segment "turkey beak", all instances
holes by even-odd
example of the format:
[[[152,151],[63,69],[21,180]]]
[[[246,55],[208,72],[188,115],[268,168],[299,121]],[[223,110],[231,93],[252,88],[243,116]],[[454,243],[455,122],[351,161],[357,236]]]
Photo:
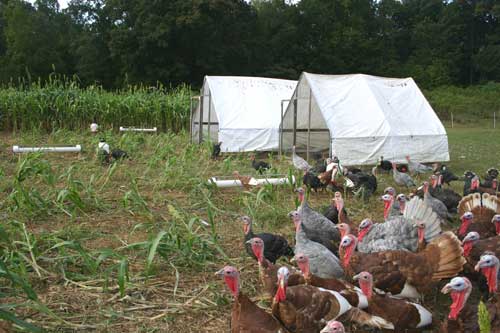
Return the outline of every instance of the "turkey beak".
[[[441,289],[441,293],[446,294],[448,294],[451,290],[452,289],[450,285],[451,284],[447,284]]]
[[[221,269],[214,274],[214,275],[219,276],[223,276],[224,274],[224,269]]]
[[[360,277],[358,273],[357,275],[354,275],[352,279],[355,281],[359,280]]]
[[[251,241],[251,239],[247,241],[246,240],[245,244],[251,244],[252,239]]]
[[[475,266],[475,268],[474,266],[475,271],[479,272],[481,270],[481,266],[483,263],[481,259]]]
[[[295,257],[292,257],[290,260],[290,262],[296,262],[297,261]]]

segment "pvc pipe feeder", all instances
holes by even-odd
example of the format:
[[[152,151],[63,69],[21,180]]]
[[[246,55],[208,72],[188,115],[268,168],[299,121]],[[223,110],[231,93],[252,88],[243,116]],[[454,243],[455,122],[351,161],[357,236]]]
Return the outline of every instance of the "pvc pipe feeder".
[[[75,152],[80,153],[82,149],[81,145],[71,146],[57,146],[49,147],[51,146],[43,147],[23,147],[15,145],[14,147],[13,145],[13,153],[22,153],[43,152],[51,152],[64,153]]]
[[[120,126],[119,130],[121,131],[119,132],[157,132],[157,127],[151,128],[144,128],[128,127],[124,127]]]
[[[289,177],[282,177],[278,178],[273,178],[253,179],[256,180],[248,185],[254,186],[258,186],[266,184],[276,185],[280,185],[289,184]],[[230,180],[218,179],[215,177],[213,177],[208,180],[208,182],[214,184],[220,188],[241,187],[243,186],[240,180]],[[292,184],[295,184],[295,176],[292,175]]]

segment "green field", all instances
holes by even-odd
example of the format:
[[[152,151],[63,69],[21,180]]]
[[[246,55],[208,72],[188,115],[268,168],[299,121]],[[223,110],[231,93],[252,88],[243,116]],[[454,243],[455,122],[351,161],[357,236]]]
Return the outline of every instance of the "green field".
[[[223,332],[228,330],[231,298],[224,285],[212,274],[228,262],[242,271],[243,291],[254,296],[258,295],[258,279],[256,265],[244,252],[241,227],[236,218],[244,214],[254,217],[256,231],[264,230],[283,234],[292,242],[294,229],[286,215],[294,206],[294,194],[290,186],[256,188],[249,192],[238,189],[219,190],[205,184],[209,176],[230,175],[233,170],[255,174],[246,154],[226,156],[216,162],[209,159],[210,145],[190,145],[188,134],[123,135],[110,131],[103,133],[112,147],[118,147],[127,151],[132,159],[109,166],[102,166],[95,153],[99,137],[86,132],[77,133],[61,130],[48,135],[38,132],[1,133],[0,160],[0,254],[7,267],[0,267],[0,277],[11,281],[0,286],[0,317],[7,310],[28,322],[51,331],[192,332]],[[451,154],[450,168],[459,176],[468,168],[482,175],[490,167],[500,167],[500,130],[461,127],[448,130]],[[83,154],[47,154],[15,155],[10,152],[13,145],[60,144],[83,144]],[[345,205],[354,221],[367,217],[382,220],[382,205],[374,198],[366,205],[354,198],[348,198]],[[290,158],[272,159],[276,173],[287,174],[291,169]],[[320,208],[328,204],[331,193],[311,194],[312,206]],[[450,299],[440,297],[437,302],[426,304],[442,317]],[[385,176],[379,178],[379,193],[392,182],[392,178]],[[456,182],[454,187],[461,193],[463,184]]]

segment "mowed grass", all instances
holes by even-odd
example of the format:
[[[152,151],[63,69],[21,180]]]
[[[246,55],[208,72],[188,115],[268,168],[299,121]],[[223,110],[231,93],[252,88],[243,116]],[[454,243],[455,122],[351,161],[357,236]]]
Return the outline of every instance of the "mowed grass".
[[[258,296],[259,285],[256,264],[244,253],[242,229],[236,217],[249,214],[255,221],[254,230],[283,234],[293,244],[294,227],[285,214],[295,208],[295,195],[291,186],[263,187],[245,191],[241,189],[216,189],[205,181],[212,176],[229,176],[235,169],[244,174],[255,174],[247,154],[227,155],[216,161],[210,160],[210,145],[190,145],[188,134],[124,135],[109,131],[96,136],[83,132],[56,131],[50,135],[34,132],[16,134],[2,133],[0,147],[0,216],[3,222],[0,231],[0,255],[10,271],[31,284],[39,300],[27,300],[21,288],[9,282],[2,282],[0,289],[3,304],[12,304],[7,309],[14,312],[21,318],[49,331],[150,332],[228,332],[231,298],[222,282],[213,273],[228,263],[241,270],[242,291],[253,296]],[[474,170],[482,176],[489,167],[500,167],[500,130],[481,128],[448,128],[451,157],[450,168],[459,176],[466,170]],[[12,144],[30,145],[53,144],[83,144],[83,154],[12,155]],[[346,206],[352,219],[358,222],[367,216],[381,222],[382,207],[376,196],[367,203],[348,197]],[[111,166],[102,166],[95,153],[99,137],[104,135],[112,147],[126,150],[132,158]],[[286,175],[291,169],[291,159],[272,156],[273,172]],[[431,298],[426,305],[435,310],[438,317],[443,318],[450,299],[440,296],[436,302]],[[310,197],[311,205],[319,209],[329,204],[331,193],[313,193]],[[378,196],[386,186],[394,185],[389,174],[379,177]],[[453,187],[461,194],[463,184],[457,181]]]

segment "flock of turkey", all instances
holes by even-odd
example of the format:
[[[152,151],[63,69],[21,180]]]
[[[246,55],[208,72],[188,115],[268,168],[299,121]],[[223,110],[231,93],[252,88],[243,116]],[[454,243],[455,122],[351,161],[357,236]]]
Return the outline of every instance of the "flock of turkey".
[[[497,289],[500,249],[500,203],[497,180],[499,170],[489,169],[482,182],[474,172],[465,171],[463,196],[442,185],[459,179],[444,165],[427,166],[413,161],[407,156],[408,165],[400,166],[383,159],[369,174],[354,168],[346,168],[336,159],[329,159],[313,168],[293,151],[293,165],[304,173],[303,184],[309,189],[318,190],[325,187],[335,192],[329,209],[321,213],[311,208],[306,200],[306,190],[300,187],[296,190],[300,205],[288,215],[295,225],[295,242],[293,248],[283,236],[267,233],[254,234],[251,217],[241,216],[246,252],[256,260],[263,298],[270,303],[270,311],[265,310],[256,304],[240,290],[239,272],[235,267],[227,266],[218,271],[234,297],[231,318],[231,332],[283,333],[288,332],[346,332],[354,330],[409,332],[419,331],[479,333],[478,306],[480,299],[485,303],[489,316],[491,332],[500,332],[500,305]],[[376,174],[385,171],[393,173],[394,182],[400,186],[415,187],[414,177],[418,174],[432,173],[429,179],[409,195],[399,194],[391,187],[386,188],[381,198],[384,209],[384,222],[365,219],[358,223],[350,219],[341,193],[352,193],[366,199],[377,190]],[[435,301],[438,286],[444,285],[439,292],[450,295],[449,315],[443,321],[425,307]],[[282,256],[290,258],[297,268],[275,263]],[[259,171],[270,166],[252,159],[252,165]],[[457,213],[462,222],[457,230],[452,224]],[[474,288],[479,296],[470,297]]]

